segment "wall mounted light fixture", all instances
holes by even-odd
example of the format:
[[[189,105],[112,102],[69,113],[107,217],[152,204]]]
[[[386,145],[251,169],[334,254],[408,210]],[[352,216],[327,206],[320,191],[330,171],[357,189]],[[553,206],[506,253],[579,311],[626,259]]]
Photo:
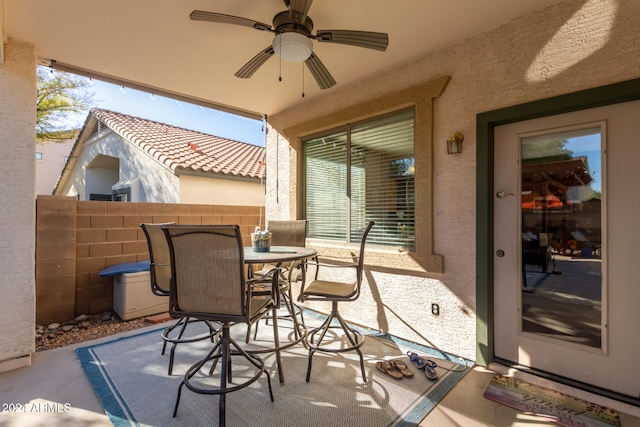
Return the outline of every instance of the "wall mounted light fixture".
[[[447,154],[457,154],[462,152],[462,143],[464,139],[464,135],[459,132],[455,132],[447,141]]]

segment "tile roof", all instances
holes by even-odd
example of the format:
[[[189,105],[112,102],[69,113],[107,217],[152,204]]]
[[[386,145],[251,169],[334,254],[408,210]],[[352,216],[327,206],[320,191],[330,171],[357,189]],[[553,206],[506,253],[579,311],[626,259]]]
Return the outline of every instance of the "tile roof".
[[[266,169],[265,160],[266,148],[246,143],[232,140],[149,120],[104,109],[92,109],[90,113],[125,139],[139,147],[162,164],[174,171],[181,168],[189,170],[259,178],[264,178]]]

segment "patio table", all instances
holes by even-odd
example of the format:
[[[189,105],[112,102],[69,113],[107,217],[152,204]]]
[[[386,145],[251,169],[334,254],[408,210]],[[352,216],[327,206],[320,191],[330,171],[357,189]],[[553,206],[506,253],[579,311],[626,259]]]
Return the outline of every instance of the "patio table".
[[[280,267],[284,262],[295,261],[304,261],[317,255],[317,251],[311,248],[292,246],[271,246],[270,252],[254,252],[253,247],[249,246],[245,246],[244,251],[244,262],[249,265],[250,275],[254,264],[271,264]],[[282,350],[293,346],[304,340],[307,334],[306,328],[299,323],[291,293],[291,284],[289,284],[289,300],[291,304],[290,311],[296,338],[286,344],[282,345],[276,344],[277,349]],[[275,347],[262,350],[251,350],[252,353],[269,353],[276,350]],[[303,265],[302,270],[302,282],[304,284],[306,269]],[[284,374],[280,370],[280,383],[284,383]],[[247,343],[249,342],[250,330],[247,330]]]
[[[304,247],[282,246],[272,246],[269,252],[254,252],[252,247],[244,247],[244,259],[246,264],[274,264],[279,265],[285,262],[292,261],[305,260],[317,255],[317,251],[315,249]]]
[[[305,247],[283,246],[272,246],[268,252],[255,252],[252,247],[244,247],[244,262],[249,265],[250,272],[254,264],[271,264],[280,267],[282,263],[293,261],[303,261],[315,257],[318,252],[314,249]],[[306,329],[298,321],[295,309],[296,307],[292,306],[291,309],[292,314],[291,318],[294,325],[295,330],[300,336],[292,342],[279,348],[283,349],[290,347],[303,340],[306,335]],[[303,266],[301,270],[301,276],[303,285],[306,277],[306,268]],[[290,299],[292,305],[296,304]]]

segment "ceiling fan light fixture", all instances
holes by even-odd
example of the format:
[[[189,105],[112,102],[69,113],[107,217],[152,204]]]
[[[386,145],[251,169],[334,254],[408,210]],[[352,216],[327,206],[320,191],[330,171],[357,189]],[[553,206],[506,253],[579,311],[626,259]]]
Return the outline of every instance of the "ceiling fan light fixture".
[[[307,60],[311,55],[313,51],[312,41],[305,35],[293,32],[285,32],[275,36],[272,43],[275,54],[279,56],[283,60],[290,62],[302,62]]]

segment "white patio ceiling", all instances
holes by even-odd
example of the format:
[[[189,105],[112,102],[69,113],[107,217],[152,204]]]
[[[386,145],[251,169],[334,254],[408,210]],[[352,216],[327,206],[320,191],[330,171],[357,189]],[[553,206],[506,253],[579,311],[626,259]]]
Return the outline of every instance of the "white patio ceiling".
[[[309,12],[315,30],[347,29],[384,32],[389,33],[389,45],[386,53],[345,45],[313,42],[313,49],[338,83],[332,88],[321,91],[309,73],[305,70],[303,99],[302,64],[281,62],[274,56],[249,79],[236,78],[234,73],[260,51],[269,46],[273,37],[271,33],[235,25],[190,21],[189,14],[195,9],[239,16],[269,24],[276,13],[286,9],[283,0],[55,0],[0,0],[0,7],[5,3],[5,35],[35,44],[42,63],[52,61],[184,96],[224,105],[248,112],[271,115],[329,92],[372,74],[383,72],[395,66],[533,11],[560,2],[556,0],[315,0]],[[283,81],[278,81],[281,65]]]

